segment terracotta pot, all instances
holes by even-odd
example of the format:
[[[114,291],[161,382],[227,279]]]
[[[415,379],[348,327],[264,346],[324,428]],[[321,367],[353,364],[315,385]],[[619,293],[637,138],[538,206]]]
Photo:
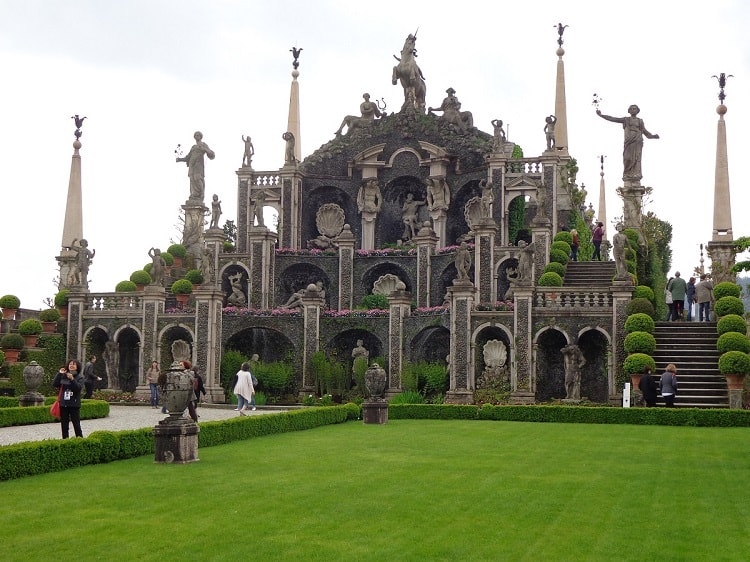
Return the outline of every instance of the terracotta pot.
[[[63,319],[67,319],[68,310],[68,306],[66,305],[64,306],[62,306],[58,307],[58,311],[60,312],[62,320]]]
[[[27,347],[36,347],[36,346],[38,342],[39,335],[37,334],[33,334],[29,335],[23,335],[24,341],[24,345]]]
[[[631,374],[630,376],[631,380],[631,384],[634,391],[635,390],[639,389],[639,384],[642,377],[642,374]]]
[[[188,294],[176,294],[175,297],[178,304],[181,308],[185,306],[188,302],[190,295]]]
[[[43,333],[55,333],[56,331],[57,326],[57,322],[42,322],[43,329]]]
[[[145,284],[136,284],[136,290],[142,292],[145,290]]]
[[[743,390],[744,386],[745,375],[728,374],[725,375],[727,382],[728,389],[733,390]]]
[[[3,319],[9,320],[13,320],[17,311],[17,309],[4,308],[2,310],[2,315]]]
[[[174,259],[172,267],[182,267],[183,262],[183,258],[182,257],[174,256],[173,261]]]
[[[20,350],[12,349],[4,349],[5,359],[6,363],[15,363],[19,360]]]

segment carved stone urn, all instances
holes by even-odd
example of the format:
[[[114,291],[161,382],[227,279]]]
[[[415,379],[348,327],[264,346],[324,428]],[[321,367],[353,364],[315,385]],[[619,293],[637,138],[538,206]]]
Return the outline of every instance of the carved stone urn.
[[[384,398],[384,393],[386,385],[386,373],[384,369],[380,367],[377,363],[373,363],[367,370],[365,373],[365,384],[371,401],[382,401]]]
[[[43,380],[44,376],[44,369],[36,361],[31,361],[23,370],[23,377],[26,388],[26,392],[19,397],[19,403],[21,407],[30,406],[36,406],[44,404],[44,396],[37,391]]]
[[[168,423],[183,423],[183,414],[194,394],[193,385],[193,375],[191,371],[186,371],[180,363],[175,361],[170,366],[166,375],[167,381],[164,392],[164,404],[169,413],[169,418],[165,421]]]

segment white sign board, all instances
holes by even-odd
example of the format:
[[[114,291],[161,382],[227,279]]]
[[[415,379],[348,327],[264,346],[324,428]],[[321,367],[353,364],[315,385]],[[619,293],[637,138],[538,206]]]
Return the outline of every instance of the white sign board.
[[[625,408],[629,408],[631,404],[630,405],[631,399],[630,401],[631,395],[631,383],[625,383],[623,392],[622,405]]]

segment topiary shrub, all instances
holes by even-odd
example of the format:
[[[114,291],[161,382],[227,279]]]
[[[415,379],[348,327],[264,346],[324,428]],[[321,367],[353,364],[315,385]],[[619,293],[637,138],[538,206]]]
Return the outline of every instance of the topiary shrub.
[[[744,306],[742,301],[740,298],[731,296],[724,296],[715,301],[715,311],[718,317],[722,317],[728,314],[744,315]]]
[[[68,289],[62,289],[55,295],[54,299],[54,303],[56,307],[64,307],[68,305],[69,291]]]
[[[143,271],[144,271],[150,274],[152,270],[153,266],[153,264],[152,263],[148,263],[143,266]]]
[[[5,353],[0,348],[0,366],[2,366],[5,361]]]
[[[152,279],[148,272],[144,270],[137,270],[132,273],[130,277],[130,281],[131,281],[137,285],[146,285],[150,284]]]
[[[377,294],[370,294],[364,296],[361,300],[359,306],[361,308],[369,310],[376,309],[389,310],[389,304],[388,299],[385,295]]]
[[[633,294],[633,298],[644,298],[648,300],[653,303],[655,302],[655,296],[654,292],[651,287],[644,285],[639,285],[635,287]]]
[[[565,266],[557,262],[551,262],[544,268],[544,273],[551,272],[557,273],[561,278],[565,276]]]
[[[123,280],[116,285],[115,290],[117,292],[133,292],[137,291],[137,287],[135,283],[129,280]]]
[[[19,350],[23,349],[25,343],[24,339],[20,334],[16,333],[9,333],[3,335],[0,339],[0,347],[4,349],[8,349]]]
[[[630,316],[626,319],[625,326],[626,335],[635,332],[646,332],[652,335],[656,326],[652,317],[645,313],[637,313]]]
[[[631,274],[636,275],[637,273],[637,265],[636,261],[630,260],[625,260],[626,267],[628,272]]]
[[[168,253],[173,257],[185,258],[187,255],[187,251],[184,245],[180,244],[173,244],[167,249],[167,253]]]
[[[226,253],[231,253],[235,251],[235,246],[229,241],[224,241],[222,247],[223,252]]]
[[[569,260],[569,255],[570,254],[558,249],[552,249],[550,252],[550,262],[556,262],[566,266]]]
[[[624,349],[630,354],[636,353],[653,354],[656,348],[656,340],[652,334],[644,331],[636,331],[626,335],[624,342]]]
[[[734,314],[729,314],[719,319],[717,325],[717,333],[720,335],[730,332],[736,332],[742,334],[747,334],[747,324],[745,320],[742,316]]]
[[[539,286],[552,287],[561,287],[563,284],[563,280],[561,276],[555,272],[549,271],[550,272],[543,273],[540,277],[538,283]]]
[[[717,300],[723,297],[727,296],[740,297],[741,293],[741,287],[735,283],[727,282],[721,282],[714,287],[713,292],[714,298]]]
[[[42,325],[40,321],[36,319],[26,319],[21,322],[18,326],[18,332],[22,335],[37,335],[41,334],[43,329]]]
[[[18,309],[20,306],[20,300],[17,296],[8,294],[0,297],[0,308],[7,309]]]
[[[178,279],[172,284],[171,289],[172,294],[191,294],[193,289],[192,284],[189,280],[185,279]]]
[[[39,318],[41,322],[55,322],[60,319],[61,315],[59,311],[55,308],[52,308],[41,311],[39,314]]]
[[[652,371],[656,371],[656,367],[654,359],[649,355],[642,353],[635,353],[628,356],[623,363],[623,369],[626,375],[637,374],[644,373],[646,365],[650,367]]]
[[[556,242],[561,241],[567,243],[568,245],[572,245],[573,239],[571,233],[567,231],[562,231],[557,233],[554,237],[553,241]]]
[[[572,250],[571,245],[566,242],[562,241],[554,241],[551,245],[551,251],[556,249],[562,251],[569,256]]]
[[[635,298],[630,301],[627,306],[626,311],[629,316],[638,313],[642,313],[646,314],[652,318],[654,318],[655,312],[654,306],[648,299],[642,298]]]
[[[718,337],[716,346],[718,351],[721,353],[725,353],[729,351],[740,351],[746,353],[750,353],[750,338],[741,333],[733,332],[727,332]]]
[[[165,263],[165,265],[169,267],[173,265],[174,261],[174,257],[171,253],[167,252],[162,252],[161,255]]]
[[[728,351],[720,356],[718,364],[720,372],[724,375],[734,374],[735,375],[746,375],[750,374],[750,355],[740,351]]]
[[[185,277],[190,282],[195,285],[201,285],[204,281],[203,277],[200,271],[196,269],[191,269],[186,272]]]

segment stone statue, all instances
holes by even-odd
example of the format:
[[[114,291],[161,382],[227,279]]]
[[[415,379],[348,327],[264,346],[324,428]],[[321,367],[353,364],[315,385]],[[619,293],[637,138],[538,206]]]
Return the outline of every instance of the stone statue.
[[[301,309],[304,307],[302,299],[305,295],[305,289],[301,289],[298,291],[293,293],[284,305],[279,308],[283,308],[292,309],[297,308]]]
[[[338,136],[342,134],[342,131],[345,126],[347,127],[347,134],[354,129],[367,127],[373,123],[376,117],[380,118],[382,114],[376,103],[370,101],[370,97],[369,93],[363,93],[364,100],[360,105],[361,117],[349,115],[345,116],[339,128],[334,134]]]
[[[152,265],[150,273],[152,279],[151,284],[154,285],[163,286],[164,276],[164,268],[167,264],[161,254],[161,249],[151,247],[148,254],[152,259]]]
[[[493,192],[493,185],[485,179],[481,179],[479,183],[481,193],[480,202],[480,209],[482,218],[491,218],[492,214]]]
[[[212,198],[211,211],[211,219],[209,229],[217,228],[216,229],[220,228],[219,225],[219,219],[222,213],[221,205],[221,201],[218,199],[218,195],[214,194]]]
[[[443,111],[442,119],[449,123],[458,127],[463,132],[473,127],[473,117],[470,111],[460,111],[461,104],[455,94],[455,90],[451,87],[445,91],[448,95],[443,101],[440,107],[436,108],[429,107],[428,112],[430,115],[435,111]]]
[[[171,349],[172,357],[174,362],[181,362],[190,360],[191,352],[189,343],[182,339],[178,339],[173,341],[171,345]]]
[[[254,153],[254,147],[252,143],[251,138],[249,135],[246,137],[242,134],[242,139],[244,143],[244,150],[242,163],[242,167],[251,167],[251,160]]]
[[[264,203],[266,194],[264,188],[258,188],[255,192],[255,198],[251,199],[252,209],[250,224],[253,225],[257,220],[257,226],[261,227],[265,227],[263,213]]]
[[[537,186],[536,193],[537,210],[535,218],[546,218],[546,210],[547,190],[546,186],[542,182]]]
[[[447,211],[449,207],[451,196],[450,189],[446,180],[442,177],[436,178],[429,178],[426,180],[427,190],[427,206],[430,211]]]
[[[563,354],[565,371],[565,377],[566,399],[571,400],[581,400],[581,369],[586,363],[585,357],[577,345],[572,344],[566,346],[561,349],[561,353]]]
[[[629,116],[625,117],[614,117],[602,114],[598,108],[596,111],[597,115],[606,120],[622,124],[624,130],[623,171],[623,181],[637,184],[639,185],[642,178],[642,170],[641,166],[643,143],[643,135],[650,139],[659,139],[659,135],[650,133],[645,127],[643,120],[637,117],[640,111],[639,107],[633,103],[628,109]]]
[[[190,179],[190,195],[189,200],[203,202],[205,193],[205,177],[204,154],[211,160],[215,159],[215,154],[202,139],[204,135],[199,131],[194,132],[194,138],[196,142],[185,157],[177,157],[176,162],[185,162],[188,167],[188,175]]]
[[[517,269],[516,282],[523,284],[528,284],[532,281],[534,254],[534,248],[533,244],[528,244],[523,240],[518,240],[518,246],[520,249],[520,254],[518,260],[518,265]]]
[[[359,212],[372,212],[376,213],[381,210],[382,198],[378,180],[374,178],[369,178],[363,179],[357,197],[357,204]]]
[[[496,339],[486,341],[483,350],[483,357],[486,368],[491,369],[504,366],[507,360],[507,348],[503,342]]]
[[[455,261],[455,265],[458,275],[457,281],[469,281],[469,270],[471,266],[471,254],[466,242],[462,242],[456,253]]]
[[[415,47],[416,35],[409,34],[401,51],[401,57],[393,56],[399,63],[393,68],[392,79],[392,84],[396,85],[399,79],[404,91],[405,101],[401,111],[417,111],[421,113],[425,113],[426,99],[426,86],[424,77],[421,70],[417,64],[415,59],[417,51]]]
[[[490,122],[493,126],[494,131],[493,136],[493,152],[498,152],[502,151],[503,147],[507,140],[506,135],[503,128],[503,120],[495,119]]]
[[[282,135],[282,139],[286,141],[285,154],[285,164],[295,164],[297,160],[295,156],[295,138],[293,133],[289,132],[286,132]]]
[[[623,232],[625,226],[621,223],[616,224],[616,233],[613,237],[612,241],[613,247],[613,254],[616,267],[616,279],[629,279],[629,276],[625,259],[626,249],[630,247],[630,243],[627,237]]]
[[[88,250],[88,243],[86,239],[74,239],[70,246],[63,248],[76,253],[75,266],[72,272],[71,284],[77,285],[88,288],[88,282],[87,278],[90,266],[95,255],[95,250]],[[75,245],[78,241],[78,246]]]
[[[546,135],[547,150],[554,150],[556,145],[555,136],[555,127],[557,119],[555,115],[551,115],[545,118],[546,123],[544,129],[545,137]]]
[[[405,226],[403,236],[402,235],[403,240],[411,240],[416,234],[418,227],[418,219],[419,207],[426,204],[426,201],[415,201],[413,193],[407,193],[402,209],[402,219]]]
[[[242,273],[240,272],[227,277],[230,283],[230,292],[227,298],[227,304],[231,306],[240,307],[244,307],[247,301],[242,286]]]
[[[363,340],[358,338],[356,347],[352,351],[351,355],[354,360],[360,357],[367,359],[369,358],[369,352],[363,345]]]
[[[102,357],[104,361],[108,378],[108,388],[116,390],[120,390],[119,371],[119,358],[120,360],[119,344],[111,339],[105,342]]]
[[[325,299],[326,295],[326,291],[325,291],[323,282],[319,279],[314,285],[318,296],[322,299]],[[308,296],[310,296],[309,293],[311,287],[308,287]]]
[[[211,284],[215,282],[215,276],[214,255],[210,248],[204,248],[201,260],[201,273],[206,284]]]
[[[584,212],[584,217],[587,222],[589,225],[593,225],[594,221],[595,212],[593,208],[593,204],[589,202],[589,206]]]

